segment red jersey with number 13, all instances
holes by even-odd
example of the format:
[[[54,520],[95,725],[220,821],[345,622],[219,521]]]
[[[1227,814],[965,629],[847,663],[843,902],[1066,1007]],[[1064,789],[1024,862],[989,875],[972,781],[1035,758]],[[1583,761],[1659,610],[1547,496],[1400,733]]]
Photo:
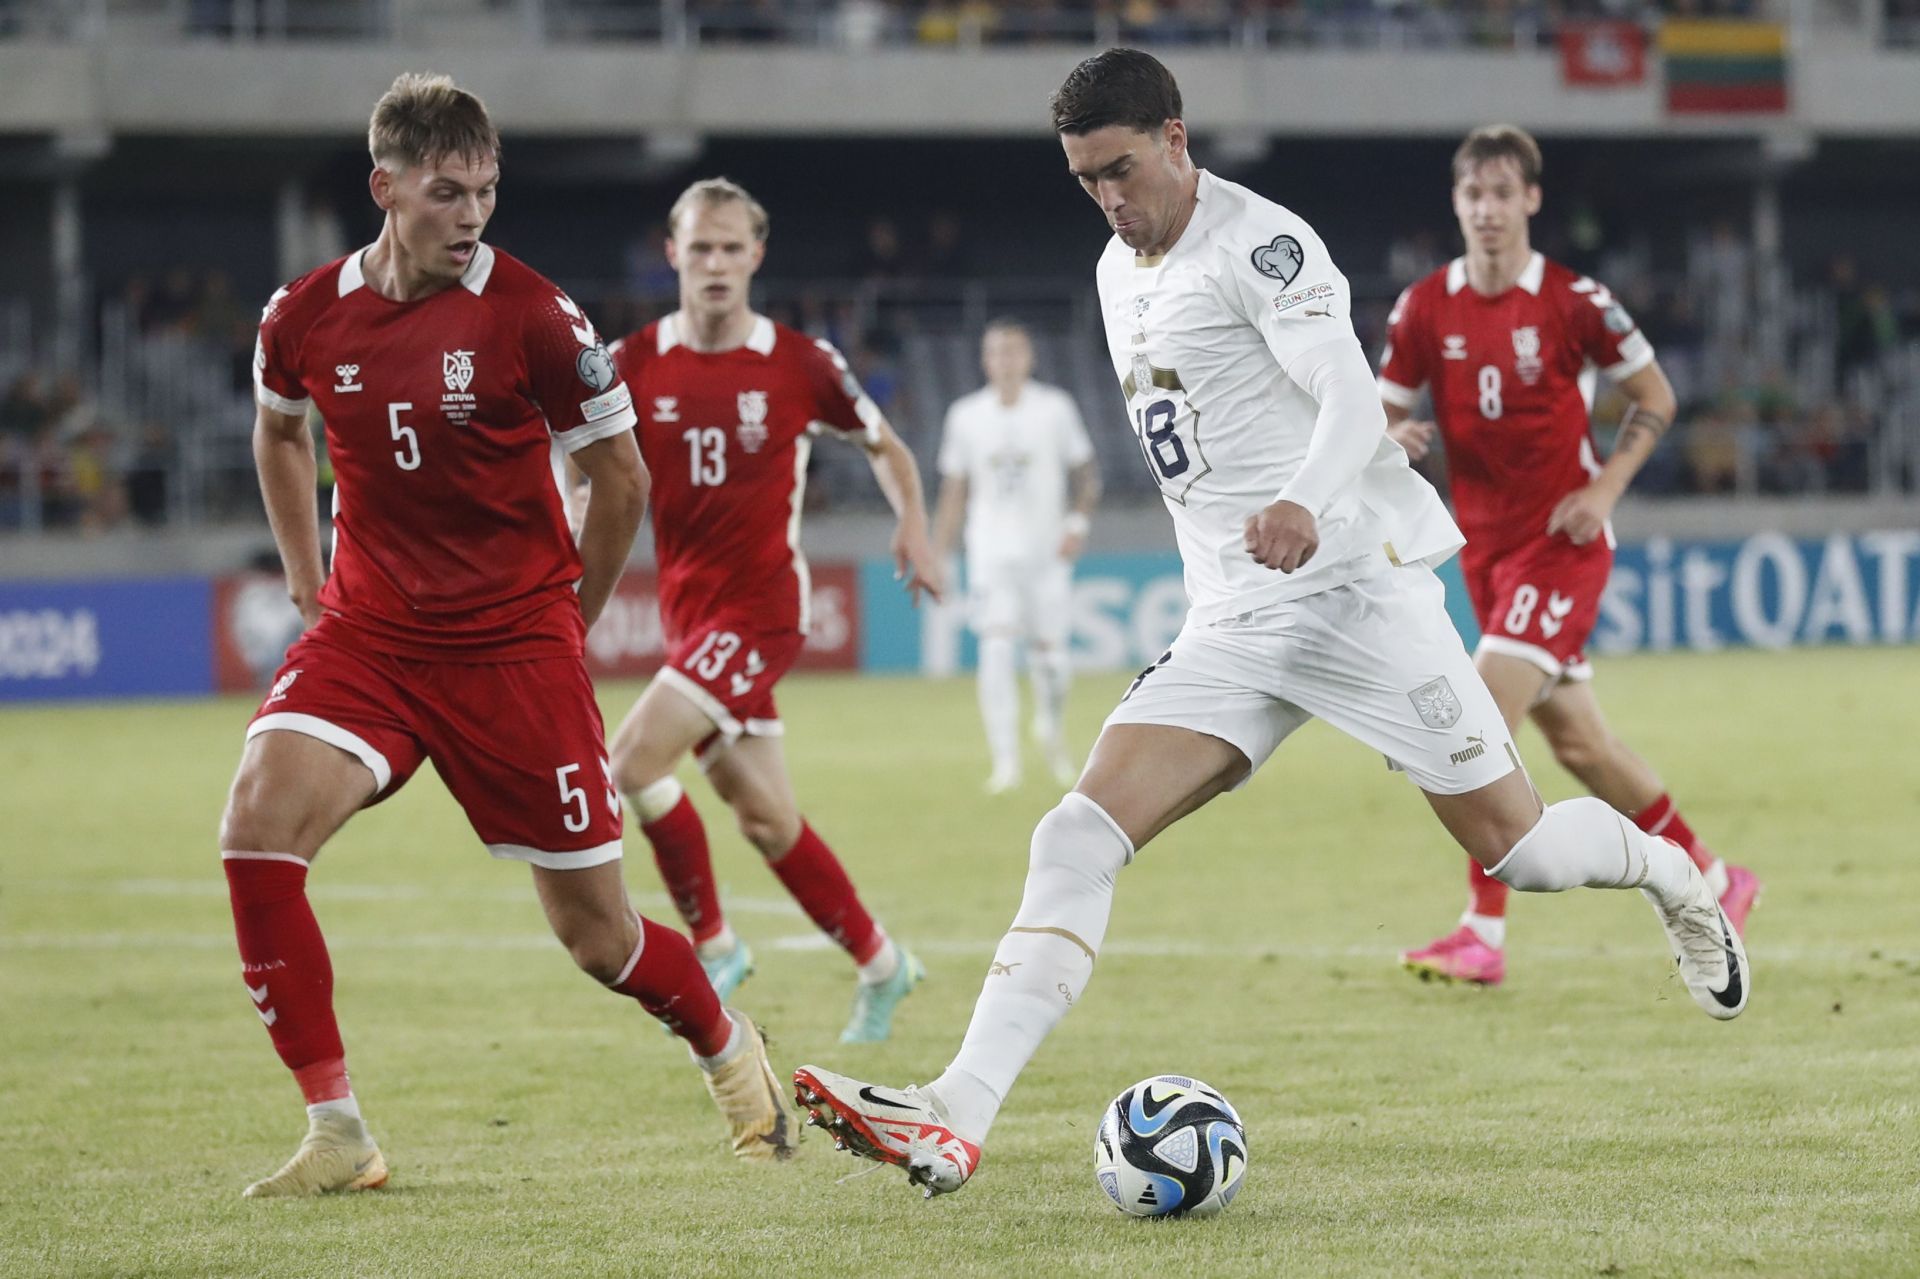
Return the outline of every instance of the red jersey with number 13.
[[[833,346],[759,316],[743,346],[706,354],[684,344],[677,312],[615,343],[611,349],[619,372],[635,398],[639,447],[652,476],[651,506],[663,628],[669,645],[701,624],[725,618],[766,630],[807,630],[810,578],[798,536],[812,437],[824,431],[871,445],[879,442],[883,417]]]
[[[1457,522],[1468,539],[1468,552],[1479,557],[1543,540],[1552,510],[1565,495],[1585,486],[1601,469],[1590,434],[1591,366],[1618,381],[1653,363],[1654,349],[1607,288],[1535,252],[1514,287],[1494,297],[1481,296],[1468,285],[1465,258],[1457,259],[1403,291],[1391,314],[1379,385],[1383,400],[1411,411],[1422,387],[1428,387],[1445,452]]]
[[[256,399],[268,409],[295,416],[318,407],[336,479],[333,563],[319,598],[323,606],[373,649],[408,657],[482,662],[581,655],[584,629],[574,589],[582,571],[551,465],[552,441],[571,451],[630,428],[635,420],[628,395],[590,322],[560,289],[512,257],[481,243],[459,283],[419,300],[398,303],[375,292],[365,280],[359,251],[279,289],[264,310],[255,357]]]

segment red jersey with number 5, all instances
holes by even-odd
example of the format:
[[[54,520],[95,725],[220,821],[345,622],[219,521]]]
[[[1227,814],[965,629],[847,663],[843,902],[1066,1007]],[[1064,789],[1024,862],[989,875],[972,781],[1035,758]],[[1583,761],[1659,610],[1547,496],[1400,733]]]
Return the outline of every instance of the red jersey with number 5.
[[[1412,411],[1424,386],[1430,389],[1434,415],[1443,442],[1457,521],[1477,556],[1545,539],[1549,516],[1563,496],[1586,485],[1601,470],[1590,436],[1591,368],[1621,380],[1654,362],[1654,350],[1626,311],[1605,287],[1535,252],[1513,288],[1489,298],[1469,287],[1464,257],[1431,274],[1403,291],[1391,314],[1379,385],[1384,401]]]
[[[269,409],[294,416],[318,407],[335,476],[333,563],[319,602],[375,649],[407,657],[484,662],[582,654],[583,628],[574,588],[582,572],[552,468],[552,442],[571,451],[633,427],[630,398],[592,325],[565,293],[517,260],[482,243],[459,283],[415,302],[392,302],[366,284],[359,251],[278,290],[264,310],[255,357],[256,398]]]
[[[811,439],[823,431],[872,446],[880,442],[883,418],[834,346],[759,316],[743,346],[704,354],[683,343],[677,312],[613,344],[615,364],[635,397],[640,448],[652,476],[651,506],[663,628],[669,645],[701,624],[720,619],[747,621],[760,630],[807,630],[810,578],[798,541]]]

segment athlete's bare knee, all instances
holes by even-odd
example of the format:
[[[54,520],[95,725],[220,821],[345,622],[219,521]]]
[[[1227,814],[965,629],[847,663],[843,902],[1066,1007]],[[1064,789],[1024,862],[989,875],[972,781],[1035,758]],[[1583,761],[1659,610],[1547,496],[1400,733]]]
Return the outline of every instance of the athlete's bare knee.
[[[770,861],[774,861],[792,849],[800,834],[800,820],[796,814],[743,807],[736,811],[736,820],[742,836]]]
[[[583,972],[604,984],[611,984],[619,979],[637,941],[637,934],[631,925],[624,926],[620,918],[601,915],[576,917],[555,923],[555,933],[575,963]]]
[[[1565,732],[1551,736],[1550,745],[1556,760],[1563,768],[1584,782],[1590,775],[1604,765],[1612,755],[1614,744],[1606,734],[1599,735],[1577,732]]]
[[[275,793],[258,770],[244,769],[236,778],[220,820],[219,847],[225,851],[286,852],[308,858],[317,850],[314,814],[302,812],[291,797]]]
[[[636,744],[625,748],[617,745],[611,752],[610,767],[616,789],[623,795],[635,794],[671,774],[672,766],[650,758],[644,748]]]

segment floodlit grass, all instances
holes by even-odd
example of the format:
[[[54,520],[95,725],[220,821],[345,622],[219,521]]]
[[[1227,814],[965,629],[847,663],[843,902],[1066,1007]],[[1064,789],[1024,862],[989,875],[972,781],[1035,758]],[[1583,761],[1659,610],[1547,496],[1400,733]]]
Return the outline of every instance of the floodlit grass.
[[[1396,970],[1392,952],[1451,926],[1465,873],[1414,790],[1363,749],[1316,724],[1293,740],[1255,782],[1164,836],[1126,871],[1098,978],[1011,1097],[976,1181],[962,1195],[923,1204],[892,1169],[842,1185],[861,1168],[813,1132],[791,1166],[737,1166],[682,1047],[575,971],[546,933],[522,867],[490,861],[431,772],[353,823],[317,864],[312,896],[332,945],[340,1013],[359,1094],[395,1173],[386,1191],[321,1201],[249,1203],[238,1192],[291,1153],[305,1118],[239,983],[213,830],[251,706],[236,701],[0,711],[0,1274],[11,1275],[1544,1275],[1912,1275],[1920,1272],[1920,1047],[1915,653],[1834,650],[1614,659],[1599,684],[1618,728],[1663,771],[1697,830],[1767,881],[1750,939],[1757,993],[1742,1020],[1712,1023],[1669,975],[1657,923],[1638,894],[1579,893],[1515,904],[1507,986],[1493,993],[1422,985]],[[873,909],[934,971],[884,1046],[851,1050],[835,1042],[852,990],[847,962],[818,941],[697,781],[735,923],[761,961],[738,1001],[772,1030],[777,1065],[811,1061],[896,1084],[937,1074],[957,1043],[993,944],[1017,905],[1030,828],[1055,797],[1040,781],[1003,800],[980,795],[986,766],[969,683],[813,677],[782,687],[790,750],[805,811],[846,860]],[[1249,1123],[1253,1167],[1240,1200],[1209,1222],[1135,1223],[1110,1210],[1091,1179],[1091,1139],[1102,1104],[1125,1085],[1160,1070],[1193,1073],[1225,1091]],[[1073,714],[1083,747],[1123,681],[1083,678]],[[642,909],[671,919],[641,839],[630,836],[629,876]],[[1531,734],[1522,744],[1550,796],[1574,793]],[[604,703],[616,717],[637,689],[611,686]]]

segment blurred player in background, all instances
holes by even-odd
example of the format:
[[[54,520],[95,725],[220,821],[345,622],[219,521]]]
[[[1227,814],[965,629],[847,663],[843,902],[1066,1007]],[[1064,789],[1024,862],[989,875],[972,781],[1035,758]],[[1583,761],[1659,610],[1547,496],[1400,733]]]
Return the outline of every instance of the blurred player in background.
[[[1531,250],[1528,219],[1541,208],[1541,155],[1534,138],[1516,127],[1496,124],[1470,133],[1454,157],[1453,205],[1467,252],[1405,290],[1392,313],[1379,386],[1392,434],[1416,459],[1426,453],[1436,429],[1445,447],[1456,518],[1468,538],[1460,561],[1481,634],[1474,661],[1512,731],[1531,715],[1560,763],[1594,794],[1648,832],[1678,842],[1703,872],[1736,928],[1742,928],[1760,889],[1755,875],[1714,855],[1691,830],[1656,773],[1612,733],[1594,697],[1586,651],[1614,559],[1610,513],[1674,419],[1675,395],[1647,339],[1607,288]],[[1420,974],[1493,986],[1503,980],[1507,887],[1469,858],[1470,902],[1459,928],[1425,947],[1402,954],[1403,965]],[[1601,465],[1589,434],[1593,368],[1611,378],[1628,402],[1612,455]],[[1435,422],[1412,419],[1423,386],[1431,391]]]
[[[259,1015],[308,1102],[309,1134],[287,1165],[245,1191],[258,1198],[377,1187],[389,1174],[352,1091],[332,1002],[330,957],[304,889],[311,859],[356,810],[388,797],[429,759],[493,856],[528,862],[550,925],[582,969],[646,1009],[688,1042],[745,1158],[772,1158],[790,1152],[782,1100],[754,1024],[724,1009],[683,936],[636,915],[621,884],[621,814],[608,772],[602,724],[583,663],[583,636],[610,596],[643,515],[649,481],[633,441],[631,401],[590,323],[556,286],[479,238],[495,207],[500,141],[480,101],[443,76],[401,75],[373,111],[371,191],[386,220],[375,243],[280,289],[263,312],[256,358],[255,462],[292,597],[308,625],[251,724],[219,833],[246,987]],[[315,508],[315,453],[305,416],[311,403],[322,409],[336,478],[332,575],[323,569]],[[550,438],[595,482],[577,551],[549,468]]]
[[[994,957],[958,1055],[926,1088],[887,1089],[808,1065],[795,1072],[797,1098],[856,1155],[902,1166],[929,1193],[957,1191],[977,1167],[984,1138],[1026,1062],[1086,990],[1108,925],[1117,876],[1139,849],[1177,820],[1246,782],[1292,732],[1317,715],[1383,754],[1421,788],[1440,823],[1500,880],[1528,891],[1642,888],[1653,903],[1695,1003],[1718,1020],[1738,1016],[1750,995],[1744,952],[1700,872],[1676,844],[1644,833],[1593,797],[1544,806],[1530,784],[1495,704],[1451,624],[1433,567],[1459,549],[1463,538],[1434,491],[1389,438],[1372,371],[1351,327],[1348,285],[1312,228],[1285,208],[1193,166],[1174,78],[1147,53],[1115,49],[1083,61],[1053,98],[1053,116],[1071,171],[1114,229],[1096,271],[1112,362],[1177,534],[1192,609],[1171,649],[1138,677],[1107,721],[1079,783],[1035,828],[1022,904]]]
[[[850,955],[858,971],[856,996],[843,1041],[885,1040],[898,1002],[925,976],[918,960],[890,938],[863,906],[838,858],[800,814],[786,765],[773,688],[802,651],[809,625],[810,573],[798,541],[808,459],[815,435],[835,436],[863,447],[898,521],[890,550],[910,593],[940,597],[940,573],[929,540],[916,462],[835,349],[750,310],[750,281],[763,260],[769,220],[759,203],[732,181],[713,179],[691,185],[670,210],[669,258],[680,278],[680,310],[616,343],[612,352],[638,406],[640,450],[654,476],[652,513],[667,661],[614,735],[613,778],[633,809],[715,989],[725,998],[752,972],[751,954],[722,914],[704,824],[673,772],[691,750],[749,841],[814,922]]]
[[[1064,705],[1071,674],[1069,640],[1073,563],[1083,551],[1100,488],[1098,465],[1076,404],[1064,390],[1030,380],[1034,359],[1030,334],[1016,319],[990,322],[982,340],[982,363],[988,385],[955,401],[946,416],[938,464],[943,480],[934,522],[934,546],[944,563],[953,550],[964,513],[970,622],[978,638],[978,697],[993,764],[987,792],[1000,794],[1018,785],[1021,773],[1017,663],[1024,643],[1035,707],[1033,733],[1057,782],[1066,786],[1074,781],[1076,767],[1065,742]]]

